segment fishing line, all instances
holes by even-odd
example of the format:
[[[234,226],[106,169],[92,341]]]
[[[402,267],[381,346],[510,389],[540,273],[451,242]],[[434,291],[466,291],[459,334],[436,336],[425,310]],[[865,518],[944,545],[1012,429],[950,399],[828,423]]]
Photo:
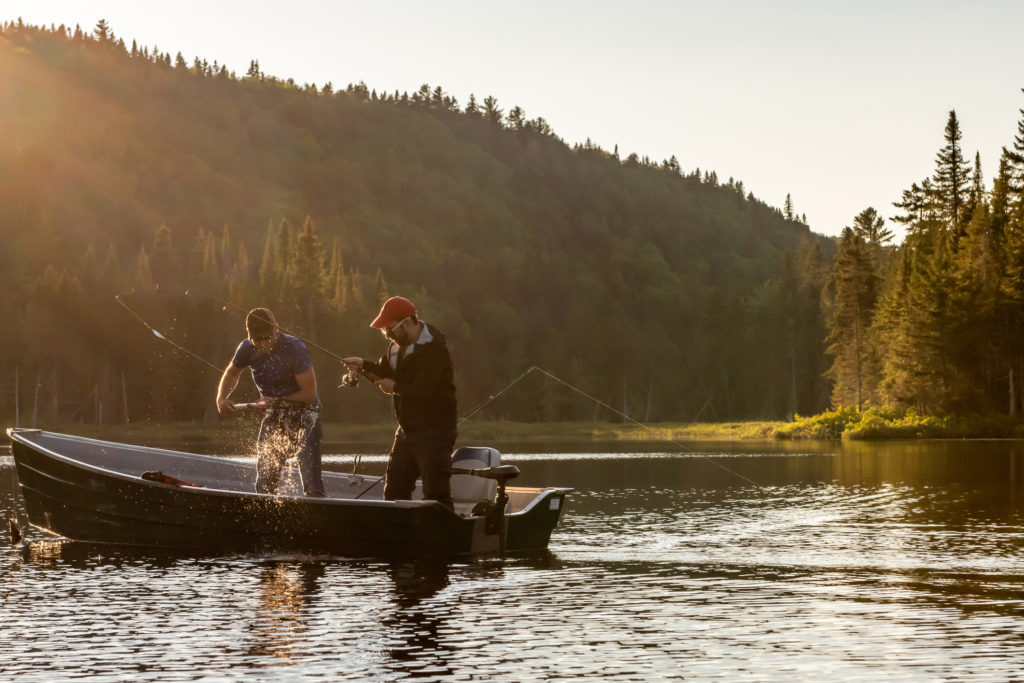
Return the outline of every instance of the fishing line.
[[[201,362],[219,374],[223,374],[223,368],[218,367],[179,344],[154,328],[121,299],[122,294],[130,293],[134,293],[134,290],[126,290],[115,295],[115,300],[159,339],[166,342],[178,350]]]
[[[248,309],[200,290],[186,289],[184,294],[187,296],[199,295],[205,297],[222,305],[222,310],[226,310],[230,307],[243,313],[249,313]],[[314,342],[297,334],[290,330],[279,325],[279,330],[296,338],[308,345],[318,350],[336,360],[344,362],[344,357],[337,354]]]
[[[534,365],[530,367],[518,377],[497,392],[491,395],[482,403],[458,420],[457,425],[464,422],[504,394],[534,371],[542,374],[628,421],[646,430],[655,431],[655,428],[641,422],[544,369]],[[158,338],[170,344],[175,348],[203,363],[219,374],[222,370],[169,338],[154,328],[121,299],[121,295],[135,290],[127,290],[114,296],[116,301]],[[686,449],[673,439],[673,444],[680,448],[680,452],[689,452],[725,471],[755,486],[760,486],[757,482],[706,456],[698,454],[691,449]],[[231,308],[243,312],[248,312],[242,307],[199,290],[185,290],[186,295],[200,295],[222,304],[222,311]],[[327,349],[284,328],[280,330],[295,337],[335,359],[343,361],[342,357]]]
[[[536,371],[559,383],[630,422],[637,425],[646,430],[655,431],[653,427],[647,425],[620,411],[542,368],[535,366],[531,366],[517,378],[496,393],[492,395],[480,405],[459,420],[458,425],[478,412],[506,392],[532,372]],[[687,449],[674,439],[670,442],[680,448],[680,452],[688,452],[725,471],[755,486],[760,486],[757,482],[706,456],[701,455],[691,449]]]

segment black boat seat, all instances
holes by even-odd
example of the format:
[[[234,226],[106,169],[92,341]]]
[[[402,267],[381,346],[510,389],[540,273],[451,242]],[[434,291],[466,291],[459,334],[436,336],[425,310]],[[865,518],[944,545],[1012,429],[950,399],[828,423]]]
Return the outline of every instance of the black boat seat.
[[[498,484],[495,480],[467,475],[453,474],[451,478],[451,490],[454,504],[457,512],[468,512],[479,502],[484,501],[494,503]],[[487,447],[460,447],[453,452],[451,465],[453,468],[470,469],[476,469],[498,467],[501,463],[501,456],[497,450]]]

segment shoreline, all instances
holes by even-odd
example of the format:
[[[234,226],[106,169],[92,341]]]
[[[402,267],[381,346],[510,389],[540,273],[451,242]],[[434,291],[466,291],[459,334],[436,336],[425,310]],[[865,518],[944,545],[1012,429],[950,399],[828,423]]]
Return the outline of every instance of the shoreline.
[[[574,444],[659,444],[679,442],[792,442],[858,440],[866,441],[952,439],[988,440],[1024,438],[1024,425],[1020,420],[1007,417],[985,418],[919,418],[909,425],[907,419],[882,424],[875,419],[866,430],[869,412],[856,419],[836,422],[834,414],[784,421],[737,421],[717,423],[656,423],[648,425],[596,422],[524,422],[470,420],[459,426],[458,442],[567,445]],[[49,431],[119,442],[156,445],[180,444],[199,445],[243,444],[254,441],[259,421],[257,416],[246,416],[238,418],[221,418],[205,422],[180,422],[158,423],[149,421],[100,425],[78,422],[38,426]],[[361,447],[386,448],[390,446],[395,428],[394,423],[368,424],[324,423],[324,443]]]

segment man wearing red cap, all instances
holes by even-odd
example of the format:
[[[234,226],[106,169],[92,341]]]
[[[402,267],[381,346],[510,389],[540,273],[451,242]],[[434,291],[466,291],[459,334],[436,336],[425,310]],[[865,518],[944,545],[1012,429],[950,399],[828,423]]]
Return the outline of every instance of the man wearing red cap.
[[[389,341],[388,349],[376,364],[359,357],[348,357],[343,360],[350,371],[358,371],[369,378],[386,394],[391,395],[398,424],[386,471],[384,497],[388,500],[410,499],[417,477],[422,478],[424,499],[437,501],[449,508],[453,508],[450,486],[450,459],[456,436],[457,412],[452,362],[444,336],[438,329],[419,319],[414,304],[402,297],[390,297],[370,326],[380,330]]]

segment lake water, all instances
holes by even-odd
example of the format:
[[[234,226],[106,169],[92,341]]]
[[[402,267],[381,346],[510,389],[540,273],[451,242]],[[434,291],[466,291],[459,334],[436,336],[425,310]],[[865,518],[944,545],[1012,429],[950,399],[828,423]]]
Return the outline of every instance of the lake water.
[[[98,681],[275,679],[284,680],[567,680],[571,679],[781,681],[795,680],[1020,680],[1024,671],[1024,442],[931,442],[904,444],[685,444],[680,452],[522,453],[505,456],[522,470],[521,484],[574,486],[561,524],[543,556],[398,562],[292,555],[171,556],[60,543],[30,531],[28,543],[0,548],[0,679],[51,681],[80,677]],[[6,517],[12,513],[11,458],[0,455],[0,504]],[[327,456],[327,469],[351,470],[352,455]],[[380,473],[384,458],[367,456],[359,464],[362,472]]]

